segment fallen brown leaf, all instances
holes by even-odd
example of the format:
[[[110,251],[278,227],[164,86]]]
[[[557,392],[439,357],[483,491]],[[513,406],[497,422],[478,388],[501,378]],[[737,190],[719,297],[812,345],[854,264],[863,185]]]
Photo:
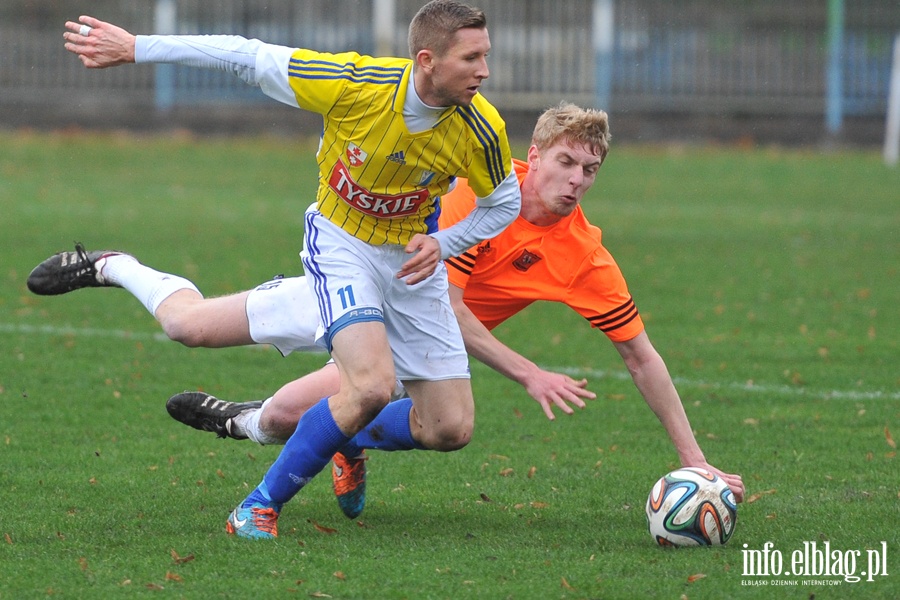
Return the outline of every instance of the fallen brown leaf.
[[[692,583],[700,579],[704,579],[707,575],[702,573],[698,573],[692,575],[687,578],[688,583]]]
[[[481,500],[485,502],[492,502],[492,500],[486,494],[482,492],[480,495]]]
[[[574,590],[574,589],[568,582],[565,577],[561,577],[561,587],[568,590]]]
[[[887,426],[886,426],[884,430],[886,441],[888,445],[892,448],[896,448],[897,447],[896,443],[892,437],[890,432]]]
[[[337,578],[340,580],[346,580],[346,576],[343,572],[339,571],[336,572],[332,574]]]
[[[754,494],[749,497],[744,501],[748,504],[754,503],[764,496],[776,493],[776,489],[771,489],[765,491]]]
[[[536,472],[536,466],[531,466],[527,474],[528,479],[535,477],[534,476]]]
[[[499,474],[500,475],[504,477],[510,476],[514,474],[514,469],[512,468],[505,468],[500,471]]]
[[[170,552],[171,557],[176,564],[183,564],[194,560],[195,557],[192,553],[184,557],[179,556],[177,552],[173,548]]]
[[[323,533],[330,534],[337,533],[337,529],[332,528],[323,526],[312,520],[308,520],[315,528],[317,530]]]
[[[165,578],[166,581],[183,582],[183,578],[180,575],[170,572],[167,571]]]

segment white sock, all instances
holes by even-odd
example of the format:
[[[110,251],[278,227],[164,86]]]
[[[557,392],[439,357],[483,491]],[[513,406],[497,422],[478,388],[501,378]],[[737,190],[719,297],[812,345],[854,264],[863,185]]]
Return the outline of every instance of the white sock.
[[[259,423],[261,416],[267,405],[273,398],[269,397],[263,404],[261,408],[248,410],[242,412],[236,417],[234,417],[232,421],[243,434],[253,441],[261,445],[283,445],[285,440],[270,435],[261,430]]]
[[[154,317],[159,305],[174,292],[184,289],[189,289],[200,293],[197,287],[190,281],[182,277],[157,271],[140,263],[132,256],[125,254],[120,254],[107,257],[98,262],[97,266],[103,278],[109,282],[120,286],[134,295]]]

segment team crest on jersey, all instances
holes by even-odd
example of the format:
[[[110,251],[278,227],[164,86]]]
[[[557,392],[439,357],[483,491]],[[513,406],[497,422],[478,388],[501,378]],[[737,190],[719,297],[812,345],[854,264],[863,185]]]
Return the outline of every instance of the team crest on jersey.
[[[426,170],[427,171],[423,171],[417,182],[417,185],[422,186],[426,186],[430,184],[435,175],[435,172]]]
[[[477,251],[479,255],[491,253],[493,250],[491,246],[490,241],[487,241],[477,247]]]
[[[513,266],[518,270],[524,272],[531,268],[535,264],[541,260],[541,257],[524,249],[519,258],[513,262]]]
[[[355,144],[350,142],[346,151],[346,155],[350,166],[355,167],[361,166],[367,158],[367,153]]]

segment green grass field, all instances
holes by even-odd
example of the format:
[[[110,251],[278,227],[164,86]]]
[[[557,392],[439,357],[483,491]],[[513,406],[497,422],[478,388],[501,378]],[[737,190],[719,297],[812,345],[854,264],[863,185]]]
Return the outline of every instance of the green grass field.
[[[278,540],[256,544],[224,534],[225,516],[259,480],[279,450],[196,432],[169,419],[163,404],[172,393],[199,388],[236,401],[263,398],[286,380],[321,366],[323,355],[281,357],[274,349],[191,350],[163,340],[154,320],[123,290],[86,290],[55,299],[30,296],[24,283],[33,265],[80,240],[89,247],[129,250],[154,267],[190,276],[208,296],[245,289],[278,273],[299,273],[302,216],[315,182],[312,142],[7,133],[0,135],[0,201],[4,246],[0,259],[0,505],[0,598],[214,597],[423,598],[900,598],[900,469],[894,439],[900,439],[900,171],[887,169],[875,153],[820,154],[802,151],[615,147],[584,206],[626,275],[651,337],[670,367],[701,445],[713,465],[743,474],[751,501],[740,506],[735,536],[725,547],[669,550],[655,547],[645,528],[644,503],[654,480],[677,465],[671,444],[633,386],[610,342],[563,306],[534,306],[496,331],[505,342],[544,366],[587,376],[599,397],[580,413],[549,422],[523,389],[479,364],[472,364],[478,421],[473,442],[461,452],[375,454],[369,462],[369,504],[359,523],[346,520],[335,506],[327,475],[310,484],[282,513]],[[855,574],[867,569],[867,550],[881,551],[887,573],[851,584],[840,577],[744,576],[745,550],[762,550],[769,541],[790,570],[792,554],[812,542],[840,553],[845,567],[858,550]]]

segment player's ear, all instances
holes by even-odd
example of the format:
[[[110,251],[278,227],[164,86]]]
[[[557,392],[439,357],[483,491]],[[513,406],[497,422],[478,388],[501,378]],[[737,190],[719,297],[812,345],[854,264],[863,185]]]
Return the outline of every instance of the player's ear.
[[[417,66],[427,72],[429,72],[433,69],[434,63],[434,55],[432,51],[428,49],[422,49],[416,54],[415,61]]]
[[[538,168],[540,161],[540,155],[539,151],[536,146],[533,145],[529,148],[527,157],[530,170],[535,170]]]

